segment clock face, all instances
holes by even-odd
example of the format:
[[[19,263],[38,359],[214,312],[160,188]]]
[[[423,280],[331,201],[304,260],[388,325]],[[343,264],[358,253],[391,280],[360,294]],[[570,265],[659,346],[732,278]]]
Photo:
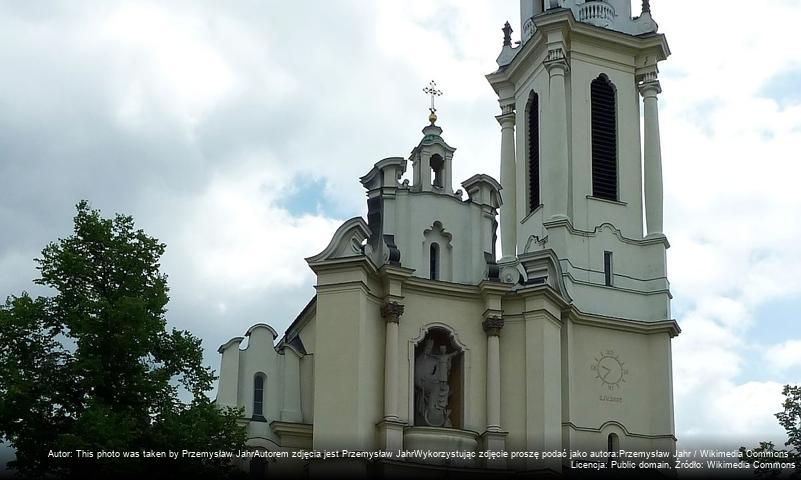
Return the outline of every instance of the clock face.
[[[596,357],[591,369],[595,374],[598,380],[611,391],[619,388],[622,383],[625,383],[625,379],[629,371],[625,368],[625,364],[621,361],[618,355],[612,350],[606,350]]]

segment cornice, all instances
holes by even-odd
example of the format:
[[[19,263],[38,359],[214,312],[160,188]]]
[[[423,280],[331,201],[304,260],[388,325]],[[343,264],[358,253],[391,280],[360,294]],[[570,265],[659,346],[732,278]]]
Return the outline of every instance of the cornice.
[[[478,302],[481,301],[481,291],[479,287],[475,285],[462,284],[442,281],[437,281],[416,277],[410,277],[404,284],[404,288],[416,293],[449,295],[463,298],[467,298]]]
[[[580,230],[575,228],[569,220],[565,219],[547,221],[542,223],[546,229],[562,227],[566,228],[571,235],[590,237],[597,236],[603,228],[608,228],[621,242],[639,246],[656,245],[663,244],[666,249],[671,246],[665,236],[648,237],[641,239],[635,239],[624,236],[620,230],[610,223],[605,222],[597,226],[591,231]]]
[[[371,275],[377,275],[378,269],[371,259],[365,255],[360,256],[346,257],[315,262],[309,262],[310,268],[317,274],[324,272],[328,272],[340,270],[346,270],[355,268],[359,268]]]
[[[572,306],[570,314],[570,319],[574,324],[599,327],[628,332],[645,334],[668,333],[671,338],[677,336],[681,333],[681,329],[676,321],[672,319],[656,321],[644,321],[616,318],[584,313],[574,306]]]
[[[552,286],[546,283],[542,283],[534,285],[524,286],[511,292],[510,293],[523,299],[533,296],[541,295],[545,296],[554,303],[562,310],[570,308],[570,302],[566,301]]]
[[[627,436],[638,438],[649,439],[653,440],[656,439],[670,439],[674,441],[677,440],[674,434],[670,433],[664,434],[645,434],[630,432],[623,424],[616,421],[607,421],[597,428],[589,427],[581,427],[576,425],[572,422],[562,422],[563,426],[579,431],[599,433],[608,425],[614,425],[621,429]]]
[[[220,354],[224,353],[224,351],[231,347],[235,345],[238,347],[239,343],[240,345],[243,340],[244,342],[244,337],[239,336],[241,337],[236,337],[232,338],[223,344],[218,348],[218,353]]]
[[[269,325],[265,323],[258,323],[251,326],[246,332],[245,336],[250,337],[251,335],[256,329],[261,328],[268,330],[271,334],[274,340],[278,335],[276,331]]]
[[[514,83],[521,70],[531,62],[526,61],[536,52],[547,49],[547,33],[557,30],[563,30],[566,46],[566,53],[570,56],[571,50],[570,45],[573,40],[600,43],[619,48],[627,49],[628,53],[635,57],[648,54],[655,55],[655,63],[665,59],[671,54],[666,38],[664,34],[654,33],[636,36],[576,21],[571,9],[559,9],[555,11],[534,17],[537,29],[533,36],[521,46],[510,63],[485,77],[494,87],[508,81]]]

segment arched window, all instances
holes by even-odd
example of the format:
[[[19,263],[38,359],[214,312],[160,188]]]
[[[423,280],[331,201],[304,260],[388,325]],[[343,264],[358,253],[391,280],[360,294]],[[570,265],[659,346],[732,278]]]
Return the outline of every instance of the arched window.
[[[536,210],[540,204],[540,142],[539,133],[540,129],[539,122],[539,104],[538,95],[532,91],[526,109],[527,127],[528,164],[529,186],[529,212]]]
[[[439,243],[431,243],[430,248],[430,279],[435,280],[439,279],[440,262],[439,247]]]
[[[264,386],[265,376],[260,373],[255,375],[254,379],[253,400],[253,415],[254,419],[263,419],[264,390]]]
[[[616,92],[614,86],[605,74],[601,74],[598,78],[592,81],[591,87],[592,173],[592,196],[599,198],[618,201],[617,134],[616,101]]]
[[[610,433],[607,439],[609,456],[608,454],[607,466],[611,468],[611,462],[617,458],[620,448],[618,435],[614,433]]]
[[[434,175],[433,177],[432,184],[433,186],[443,188],[443,174],[444,162],[443,157],[437,154],[433,154],[430,159],[430,165]]]

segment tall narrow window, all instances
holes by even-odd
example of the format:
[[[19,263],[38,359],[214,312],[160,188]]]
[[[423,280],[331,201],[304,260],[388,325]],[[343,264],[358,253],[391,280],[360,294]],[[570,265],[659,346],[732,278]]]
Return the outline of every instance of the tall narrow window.
[[[610,433],[608,436],[608,454],[607,467],[611,467],[611,462],[617,458],[620,447],[619,444],[619,437],[614,433]]]
[[[432,243],[430,246],[430,278],[433,280],[438,280],[439,278],[440,261],[439,254],[439,245],[436,243]]]
[[[591,112],[592,166],[592,196],[613,201],[618,201],[617,142],[616,94],[614,86],[604,73],[591,82]]]
[[[254,418],[263,417],[263,408],[264,386],[264,375],[260,374],[256,374],[254,378],[253,408],[253,414]]]
[[[533,211],[539,207],[540,203],[540,173],[539,112],[538,95],[532,91],[530,95],[527,107],[527,128],[528,160],[529,188],[529,212]]]
[[[613,286],[613,253],[605,250],[604,255],[604,268],[605,286]]]

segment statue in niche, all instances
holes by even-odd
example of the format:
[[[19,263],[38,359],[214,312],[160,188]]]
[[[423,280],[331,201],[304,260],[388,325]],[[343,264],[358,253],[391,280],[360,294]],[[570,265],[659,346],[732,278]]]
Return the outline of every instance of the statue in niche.
[[[422,350],[417,353],[415,360],[414,382],[415,386],[415,424],[440,427],[452,427],[453,425],[450,417],[452,410],[449,406],[451,391],[449,381],[452,365],[452,359],[461,352],[455,351],[449,353],[446,345],[439,345],[437,353],[434,353],[434,339],[430,337],[425,340]]]

